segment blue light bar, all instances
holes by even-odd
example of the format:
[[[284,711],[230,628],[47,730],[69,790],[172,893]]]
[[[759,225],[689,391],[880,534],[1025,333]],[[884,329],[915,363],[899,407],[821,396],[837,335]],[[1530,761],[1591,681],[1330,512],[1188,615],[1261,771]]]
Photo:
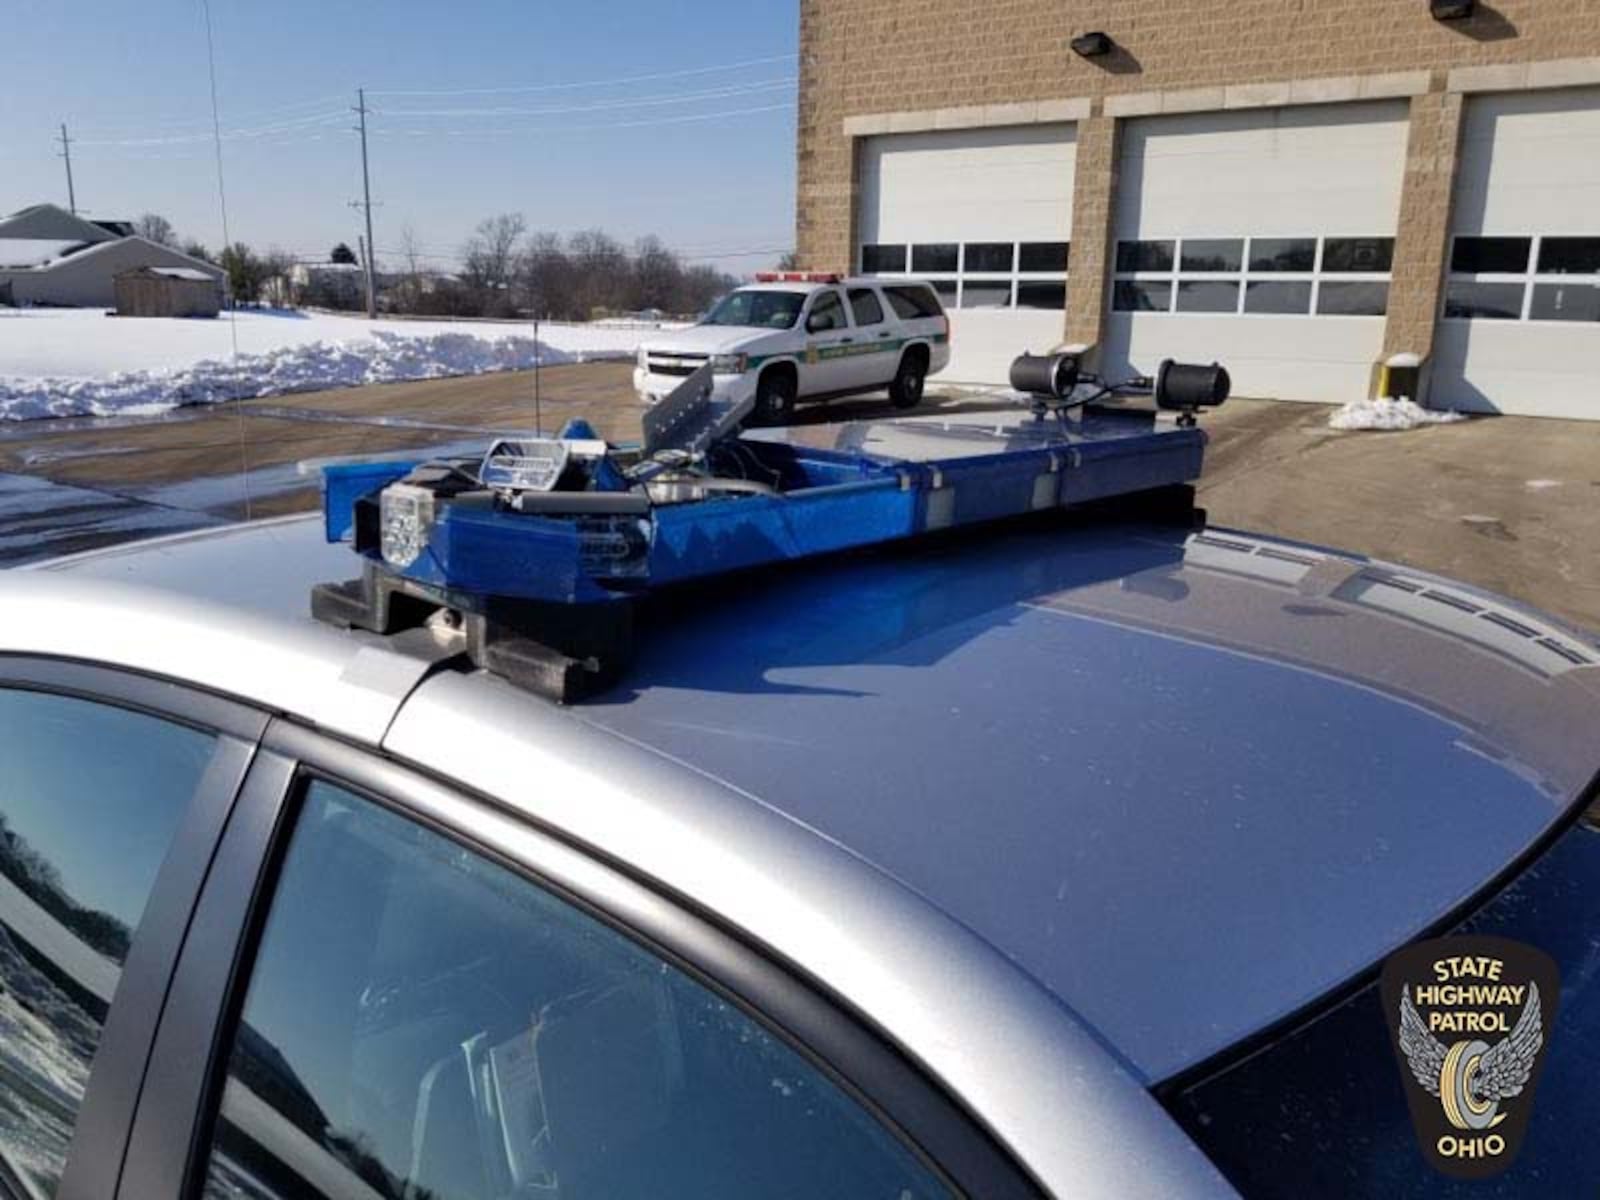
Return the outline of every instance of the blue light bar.
[[[381,527],[382,511],[362,522],[361,509],[381,508],[386,486],[406,478],[419,463],[395,462],[333,466],[325,469],[325,527],[330,542],[354,537],[356,550],[379,570],[461,598],[490,596],[567,604],[594,603],[725,572],[904,538],[928,532],[1193,481],[1200,473],[1206,436],[1198,429],[1159,424],[1150,413],[1091,412],[1080,421],[1041,421],[1020,411],[894,420],[746,434],[737,440],[740,453],[780,483],[770,494],[727,493],[687,502],[638,504],[636,512],[587,511],[586,505],[623,498],[616,492],[575,492],[570,512],[560,512],[565,494],[545,492],[551,506],[520,512],[476,492],[440,497],[419,553],[409,562],[386,561],[374,530]]]

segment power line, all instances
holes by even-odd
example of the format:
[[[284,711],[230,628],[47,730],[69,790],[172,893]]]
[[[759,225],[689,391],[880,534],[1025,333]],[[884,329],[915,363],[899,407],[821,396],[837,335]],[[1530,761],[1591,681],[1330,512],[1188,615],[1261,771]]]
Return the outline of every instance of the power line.
[[[579,124],[564,124],[493,128],[433,129],[399,129],[374,131],[374,137],[440,137],[526,136],[531,133],[591,132],[618,129],[646,128],[754,115],[782,111],[793,111],[796,106],[794,100],[782,103],[642,120]]]
[[[312,126],[329,126],[345,120],[343,110],[332,110],[327,112],[250,127],[241,126],[223,132],[221,136],[226,140],[232,140],[268,136]],[[191,133],[144,137],[104,139],[74,139],[85,145],[130,147],[147,146],[174,146],[211,141],[214,132],[208,130],[203,133]]]
[[[398,117],[470,117],[543,116],[688,103],[711,99],[722,99],[740,95],[776,90],[797,85],[798,77],[791,76],[782,78],[749,82],[687,92],[666,93],[634,99],[616,98],[573,105],[530,109],[509,107],[442,109],[415,109],[401,108],[381,110],[383,115]]]
[[[198,129],[209,130],[210,118],[192,118],[170,118],[134,122],[125,120],[112,122],[107,125],[91,125],[90,132],[102,134],[115,133],[122,130]],[[310,108],[321,108],[342,102],[345,95],[336,93],[277,105],[243,114],[235,114],[233,119],[241,123],[254,123],[268,118],[281,119],[287,114]]]
[[[793,61],[798,57],[794,51],[784,54],[668,72],[656,72],[615,78],[505,87],[431,90],[373,90],[373,96],[449,96],[521,94],[619,85],[665,79],[690,77],[786,61]]]

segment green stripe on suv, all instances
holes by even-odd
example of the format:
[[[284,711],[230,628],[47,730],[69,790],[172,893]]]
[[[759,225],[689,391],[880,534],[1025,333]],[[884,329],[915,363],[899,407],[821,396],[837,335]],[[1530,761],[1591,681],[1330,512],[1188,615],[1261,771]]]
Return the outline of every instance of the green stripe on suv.
[[[948,334],[933,334],[909,338],[878,340],[856,344],[812,345],[799,354],[792,352],[748,356],[748,369],[756,369],[773,360],[784,358],[798,358],[803,362],[814,362],[868,354],[898,352],[905,346],[913,342],[927,340],[939,345],[948,341]]]

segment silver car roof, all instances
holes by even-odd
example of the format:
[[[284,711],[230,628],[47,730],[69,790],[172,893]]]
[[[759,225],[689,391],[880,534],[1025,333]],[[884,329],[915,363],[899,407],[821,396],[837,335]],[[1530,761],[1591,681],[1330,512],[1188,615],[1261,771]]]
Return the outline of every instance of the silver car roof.
[[[729,581],[647,621],[640,659],[614,693],[564,711],[490,680],[443,673],[415,686],[375,669],[382,648],[299,622],[289,644],[332,659],[319,677],[362,688],[376,676],[398,696],[383,746],[592,840],[750,929],[875,1013],[982,1111],[1007,1111],[1004,1061],[1026,1073],[1049,1005],[1079,1079],[1117,1094],[1170,1077],[1294,1011],[1456,908],[1546,831],[1590,778],[1600,720],[1600,654],[1593,640],[1522,607],[1426,575],[1241,534],[1125,528],[1015,530]],[[289,522],[229,534],[191,536],[62,565],[58,575],[143,581],[225,604],[190,622],[243,629],[245,642],[280,636],[240,614],[303,612],[309,582],[354,573],[349,551],[316,546],[313,524]],[[996,1004],[926,1004],[914,968],[964,979],[935,953],[902,955],[878,914],[915,912],[938,944],[1033,1015],[976,1033]],[[1015,1110],[1005,1137],[1030,1161],[1082,1162],[1082,1148],[1049,1150],[1062,1109],[1042,1121]],[[319,720],[292,681],[267,683],[274,704]],[[642,801],[651,779],[671,776],[699,800]],[[553,792],[536,781],[553,769],[577,771],[585,787]],[[342,704],[322,703],[323,716],[356,738]],[[132,665],[158,671],[161,653],[128,651]],[[954,1010],[966,1013],[958,1034],[938,1031]],[[612,803],[584,799],[606,786]]]

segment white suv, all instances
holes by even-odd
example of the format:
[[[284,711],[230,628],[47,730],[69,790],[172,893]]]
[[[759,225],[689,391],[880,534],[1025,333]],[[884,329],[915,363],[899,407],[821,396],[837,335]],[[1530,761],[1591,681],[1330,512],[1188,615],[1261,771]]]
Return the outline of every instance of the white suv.
[[[796,272],[758,274],[756,283],[729,292],[698,324],[650,339],[640,347],[634,385],[644,402],[656,403],[708,360],[712,361],[716,394],[736,398],[756,397],[751,423],[782,423],[791,416],[797,400],[823,399],[887,388],[895,406],[909,409],[920,401],[926,376],[944,368],[949,360],[949,321],[932,286],[916,281],[889,282]]]

